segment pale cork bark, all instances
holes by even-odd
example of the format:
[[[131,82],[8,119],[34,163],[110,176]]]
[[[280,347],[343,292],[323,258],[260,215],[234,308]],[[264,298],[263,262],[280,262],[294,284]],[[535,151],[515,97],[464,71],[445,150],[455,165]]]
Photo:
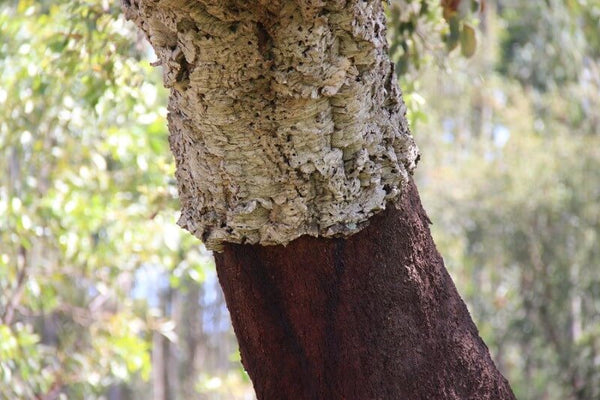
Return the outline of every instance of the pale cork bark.
[[[406,186],[418,158],[418,151],[411,137],[405,117],[406,111],[387,52],[384,11],[382,1],[342,0],[321,1],[315,0],[194,0],[123,0],[126,15],[145,32],[162,65],[165,86],[170,88],[169,113],[170,144],[175,157],[182,212],[179,224],[203,240],[209,248],[220,250],[223,242],[270,245],[287,243],[302,235],[331,237],[351,235],[364,227],[370,217],[396,201]]]

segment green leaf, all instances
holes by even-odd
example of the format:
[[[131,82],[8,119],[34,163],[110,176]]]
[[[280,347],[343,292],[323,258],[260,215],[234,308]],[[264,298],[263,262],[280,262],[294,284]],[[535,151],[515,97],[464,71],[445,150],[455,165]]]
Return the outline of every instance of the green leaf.
[[[462,31],[460,40],[461,44],[461,52],[463,56],[467,57],[471,57],[475,52],[477,44],[476,37],[476,33],[474,28],[468,24],[464,23]]]

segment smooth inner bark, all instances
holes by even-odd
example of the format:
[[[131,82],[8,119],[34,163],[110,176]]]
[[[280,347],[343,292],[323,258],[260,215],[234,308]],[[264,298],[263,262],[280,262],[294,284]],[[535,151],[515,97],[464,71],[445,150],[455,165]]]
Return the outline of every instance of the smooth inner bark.
[[[369,227],[346,239],[333,239],[302,237],[291,242],[287,247],[227,244],[223,253],[216,254],[217,270],[240,346],[242,361],[254,384],[258,399],[496,399],[515,399],[508,383],[496,368],[434,245],[416,187],[412,183],[401,199],[401,209],[391,207],[371,219]]]

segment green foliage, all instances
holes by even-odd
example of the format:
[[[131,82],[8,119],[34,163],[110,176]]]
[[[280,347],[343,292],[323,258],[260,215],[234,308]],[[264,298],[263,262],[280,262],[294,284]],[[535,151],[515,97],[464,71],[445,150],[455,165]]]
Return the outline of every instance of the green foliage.
[[[149,380],[152,331],[174,337],[164,328],[164,316],[130,297],[138,269],[143,266],[202,279],[204,264],[198,263],[197,241],[175,226],[176,190],[172,179],[174,167],[166,141],[165,94],[160,88],[160,77],[144,62],[138,62],[146,48],[135,40],[137,33],[122,19],[118,5],[106,1],[81,0],[57,2],[9,1],[0,6],[0,189],[0,385],[0,399],[31,399],[61,393],[69,398],[98,399],[111,384],[132,379]]]
[[[396,0],[389,5],[388,32],[390,40],[390,54],[395,63],[397,74],[402,75],[418,70],[423,65],[432,62],[431,57],[441,57],[442,49],[441,39],[444,26],[441,17],[441,9],[437,0]]]
[[[526,20],[531,24],[526,30],[525,20],[507,18],[508,8],[497,14],[492,3],[489,8],[480,49],[471,60],[449,59],[446,71],[428,70],[420,82],[420,93],[427,101],[421,109],[429,117],[420,126],[416,136],[424,157],[417,171],[425,206],[434,222],[432,228],[441,252],[489,347],[496,362],[510,381],[518,399],[594,399],[600,397],[600,334],[600,248],[600,185],[600,121],[597,116],[600,87],[600,63],[593,56],[598,50],[589,42],[573,57],[573,76],[566,80],[558,68],[561,60],[543,55],[547,49],[558,45],[549,38],[531,43],[527,39],[539,34],[535,29],[544,29],[533,19]],[[513,39],[537,47],[538,59],[509,59],[501,50],[506,37],[518,31],[513,24],[523,24],[523,31]],[[513,76],[510,71],[520,68],[534,69],[544,63],[545,73],[553,74],[544,85],[538,85],[538,77]],[[548,19],[555,13],[544,3],[520,3]],[[571,16],[568,23],[580,27],[588,22]],[[579,58],[587,61],[577,65]]]
[[[456,162],[453,175],[439,171],[435,187],[428,187],[426,194],[437,234],[446,237],[440,241],[447,261],[455,273],[478,324],[500,367],[504,369],[519,398],[526,399],[596,398],[599,394],[597,384],[600,373],[596,360],[600,343],[600,318],[596,310],[600,307],[600,251],[597,245],[600,241],[600,190],[589,182],[600,182],[600,136],[589,136],[575,139],[567,133],[557,133],[550,139],[531,132],[519,132],[500,150],[486,140],[480,140],[477,147],[468,146],[473,153]]]
[[[468,58],[474,54],[476,46],[476,33],[474,27],[478,22],[478,17],[484,5],[481,0],[454,0],[450,1],[430,0],[395,0],[390,3],[389,12],[389,22],[390,54],[395,61],[398,74],[402,75],[416,71],[422,67],[430,64],[433,56],[439,62],[443,62],[447,51],[452,51],[460,44],[462,54]]]
[[[443,69],[455,49],[459,47],[462,56],[468,58],[474,55],[478,45],[476,28],[485,5],[482,0],[392,0],[388,9],[388,34],[390,45],[390,56],[394,62],[404,93],[404,100],[408,109],[408,117],[411,127],[416,128],[419,123],[427,121],[427,115],[422,111],[425,101],[424,97],[420,94],[419,81],[424,71],[434,68]]]
[[[502,58],[499,66],[500,72],[542,89],[550,88],[577,79],[582,68],[589,58],[597,58],[600,50],[600,0],[548,0],[544,3],[536,2],[524,2],[516,0],[507,0],[502,2],[502,17],[508,24],[502,42]]]

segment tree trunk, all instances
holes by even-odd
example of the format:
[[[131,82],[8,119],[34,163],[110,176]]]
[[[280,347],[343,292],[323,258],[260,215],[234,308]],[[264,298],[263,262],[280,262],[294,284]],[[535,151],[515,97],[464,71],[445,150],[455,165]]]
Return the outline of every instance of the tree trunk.
[[[171,377],[173,373],[172,368],[171,348],[170,341],[164,335],[157,331],[153,332],[152,355],[152,367],[153,379],[152,377],[153,389],[152,400],[170,400],[173,398],[172,393],[172,381]],[[160,294],[160,306],[165,316],[170,314],[168,310],[171,306],[172,300],[172,289],[169,287],[166,291]]]
[[[268,246],[227,244],[223,253],[216,255],[217,269],[240,345],[242,361],[252,380],[259,399],[515,399],[509,385],[497,370],[448,273],[430,235],[427,216],[422,208],[416,187],[412,184],[402,199],[400,209],[390,208],[372,218],[369,227],[346,239],[300,238],[285,246]]]
[[[145,31],[162,65],[165,85],[171,89],[169,100],[169,140],[177,165],[176,175],[182,207],[179,224],[204,241],[208,249],[221,250],[223,242],[272,244],[285,244],[302,235],[328,237],[353,234],[361,229],[369,218],[397,199],[415,166],[418,154],[404,116],[406,111],[387,52],[383,6],[381,1],[345,0],[196,0],[124,0],[125,14]]]
[[[246,368],[253,381],[259,399],[514,399],[508,384],[497,371],[434,247],[416,189],[409,178],[419,157],[404,116],[406,111],[388,54],[382,0],[122,0],[125,12],[146,34],[158,56],[166,86],[170,88],[169,109],[170,146],[175,156],[182,213],[179,223],[217,252],[217,267]]]

